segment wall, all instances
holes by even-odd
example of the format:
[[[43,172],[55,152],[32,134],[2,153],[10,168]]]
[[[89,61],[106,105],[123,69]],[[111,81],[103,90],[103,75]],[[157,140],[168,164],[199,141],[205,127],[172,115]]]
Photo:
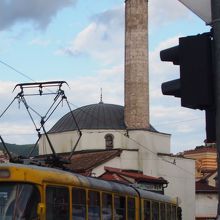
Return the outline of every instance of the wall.
[[[165,190],[165,194],[170,196],[173,197],[178,197],[178,199],[182,208],[182,214],[183,220],[194,220],[195,218],[195,161],[190,159],[186,159],[177,157],[163,156],[158,157],[160,158],[158,162],[158,176],[161,176],[166,179],[169,183],[168,187]]]
[[[148,148],[156,152],[165,153],[170,153],[170,135],[160,133],[145,131],[136,130],[134,131],[129,131],[128,136],[129,134],[130,139],[126,137],[127,132],[124,130],[82,130],[82,136],[78,145],[76,149],[77,151],[81,150],[96,149],[105,149],[105,135],[109,133],[113,134],[114,138],[114,148],[133,149],[141,149],[145,150]],[[78,137],[78,133],[75,131],[70,131],[68,132],[64,132],[56,134],[56,133],[49,135],[51,142],[57,153],[64,152],[69,152],[74,146]],[[51,153],[51,151],[44,135],[43,135],[39,142],[39,154],[46,154]]]
[[[121,154],[121,156],[119,157],[117,157],[95,168],[94,168],[92,172],[96,174],[94,175],[97,176],[97,177],[104,173],[105,171],[104,167],[112,167],[122,169],[139,170],[138,156],[138,151],[130,151],[124,150]]]
[[[170,135],[159,133],[140,130],[132,130],[134,131],[129,131],[129,139],[127,139],[127,145],[126,143],[127,149],[130,149],[135,148],[139,149],[140,165],[141,169],[139,170],[142,170],[144,174],[153,176],[157,176],[158,172],[158,160],[157,153],[165,153],[169,154],[170,152]]]
[[[95,149],[105,149],[105,138],[104,138],[106,134],[113,134],[114,138],[114,148],[124,148],[126,141],[127,138],[125,137],[126,131],[124,130],[82,130],[82,136],[79,143],[78,144],[76,150],[78,151],[82,150]],[[75,131],[70,131],[68,132],[64,132],[56,134],[50,134],[49,137],[57,153],[63,152],[67,152],[71,151],[75,144],[78,137],[78,133]],[[51,153],[48,143],[45,136],[43,134],[42,137],[39,142],[39,154],[46,154]]]
[[[196,217],[216,217],[217,213],[217,212],[218,196],[216,192],[216,194],[206,193],[197,193],[196,196]]]

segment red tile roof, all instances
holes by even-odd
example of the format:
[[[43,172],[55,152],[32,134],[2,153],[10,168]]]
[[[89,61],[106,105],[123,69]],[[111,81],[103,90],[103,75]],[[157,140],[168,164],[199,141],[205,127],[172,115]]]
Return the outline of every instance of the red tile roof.
[[[184,151],[184,155],[191,154],[201,153],[206,152],[212,152],[216,153],[216,147],[210,146],[212,147],[200,146],[198,148],[197,146],[194,150],[190,150]]]
[[[196,193],[217,193],[217,188],[212,186],[208,185],[206,181],[202,179],[203,180],[200,180],[196,182]]]
[[[127,184],[133,183],[128,180],[117,174],[107,172],[103,174],[98,178],[109,181],[113,181],[120,182]]]
[[[74,153],[74,154],[71,158],[71,164],[69,165],[67,165],[67,167],[76,172],[80,173],[84,173],[89,172],[94,168],[120,155],[122,151],[121,149],[114,149],[110,150],[99,150],[83,151]]]
[[[106,180],[113,180],[120,181],[128,183],[132,183],[126,178],[130,178],[134,180],[136,181],[134,182],[141,182],[139,181],[155,183],[165,184],[169,183],[166,180],[161,177],[160,178],[156,177],[148,176],[139,171],[129,170],[124,170],[116,168],[110,167],[105,167],[106,173],[105,173],[99,177]]]

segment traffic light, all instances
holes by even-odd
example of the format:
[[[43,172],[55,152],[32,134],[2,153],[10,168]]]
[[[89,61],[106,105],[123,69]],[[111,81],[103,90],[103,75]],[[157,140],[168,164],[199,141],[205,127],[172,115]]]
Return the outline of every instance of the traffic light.
[[[212,38],[209,32],[203,34],[194,36],[190,36],[179,38],[179,45],[174,47],[163,50],[160,53],[160,57],[162,61],[168,61],[173,62],[174,65],[180,65],[180,78],[172,81],[164,82],[161,87],[163,95],[169,95],[181,98],[181,106],[194,109],[198,109],[205,110],[213,105],[214,101],[213,88],[213,82],[212,59]]]
[[[212,43],[213,39],[210,33],[205,33],[203,34],[194,36],[190,36],[179,38],[179,45],[174,47],[163,50],[159,53],[162,61],[166,61],[173,62],[174,65],[179,65],[180,69],[180,78],[170,81],[162,83],[161,87],[163,95],[169,95],[181,98],[181,106],[193,109],[205,110],[206,114],[206,142],[209,143],[215,142],[216,138],[216,128],[215,124],[216,118],[215,99],[214,94],[214,76],[212,66]]]

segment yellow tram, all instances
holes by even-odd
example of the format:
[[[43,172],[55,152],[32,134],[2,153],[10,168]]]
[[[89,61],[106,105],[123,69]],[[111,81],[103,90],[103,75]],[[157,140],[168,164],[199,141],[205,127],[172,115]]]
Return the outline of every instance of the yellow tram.
[[[178,205],[175,201],[166,196],[139,189],[126,185],[114,182],[106,181],[95,178],[82,176],[77,174],[56,169],[31,165],[15,164],[9,163],[0,165],[0,219],[3,220],[178,220]]]

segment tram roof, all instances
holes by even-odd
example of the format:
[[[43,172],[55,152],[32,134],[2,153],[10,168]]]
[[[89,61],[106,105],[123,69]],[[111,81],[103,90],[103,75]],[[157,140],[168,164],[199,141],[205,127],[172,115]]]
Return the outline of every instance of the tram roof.
[[[10,173],[10,178],[6,178],[2,179],[0,178],[1,181],[11,181],[26,182],[38,184],[48,183],[53,184],[70,185],[78,187],[86,187],[92,189],[99,189],[99,190],[112,192],[113,191],[120,194],[128,194],[132,196],[136,196],[137,192],[133,188],[126,185],[114,182],[102,180],[92,177],[86,177],[79,174],[74,173],[48,167],[44,167],[32,165],[28,165],[9,163],[0,164],[0,177],[1,175],[1,170],[9,170],[11,174]]]
[[[113,192],[124,195],[125,194],[132,196],[138,196],[138,193],[143,198],[155,200],[159,200],[165,202],[172,203],[176,203],[176,201],[167,196],[140,189],[134,188],[131,186],[119,183],[108,181],[103,180],[92,177],[88,177],[78,174],[57,169],[53,168],[30,165],[19,164],[9,163],[0,164],[0,182],[14,181],[15,182],[24,182],[36,184],[40,185],[44,183],[53,184],[57,184],[70,186],[83,187],[90,189],[99,190],[107,192]],[[7,170],[10,172],[10,177],[6,178],[1,178],[1,172]]]

